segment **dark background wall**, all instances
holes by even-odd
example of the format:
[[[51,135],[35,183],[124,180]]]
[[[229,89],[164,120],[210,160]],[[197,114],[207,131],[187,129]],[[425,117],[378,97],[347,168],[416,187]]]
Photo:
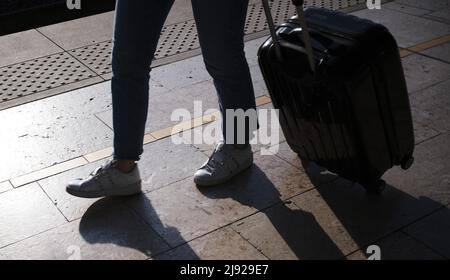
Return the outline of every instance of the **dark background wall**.
[[[67,7],[66,0],[0,0],[0,36],[29,29],[83,17],[113,10],[115,6],[115,0],[81,0],[81,10],[69,10]]]
[[[0,15],[15,13],[31,9],[35,9],[41,7],[51,5],[53,5],[57,3],[63,3],[66,1],[64,0],[1,0],[0,3]]]

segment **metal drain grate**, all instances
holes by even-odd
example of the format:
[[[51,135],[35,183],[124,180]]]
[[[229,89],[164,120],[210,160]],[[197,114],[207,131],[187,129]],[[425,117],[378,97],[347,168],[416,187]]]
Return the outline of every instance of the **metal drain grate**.
[[[13,99],[39,92],[63,85],[72,83],[95,76],[94,73],[88,69],[78,61],[66,53],[58,53],[49,56],[36,59],[5,67],[0,68],[0,100],[4,102]]]
[[[56,88],[62,85],[73,83],[98,75],[103,75],[111,72],[111,53],[112,41],[107,41],[71,50],[66,53],[60,53],[29,61],[0,68],[0,108],[2,108],[1,103],[46,90]],[[162,30],[158,47],[154,57],[156,61],[168,58],[176,60],[179,56],[199,49],[199,43],[194,20],[188,20],[183,22],[166,26]],[[267,30],[266,20],[261,2],[249,5],[245,27],[245,34],[250,35]],[[295,14],[295,9],[290,0],[276,0],[270,3],[275,23],[281,23]],[[304,6],[317,6],[337,10],[363,4],[367,0],[307,0]]]

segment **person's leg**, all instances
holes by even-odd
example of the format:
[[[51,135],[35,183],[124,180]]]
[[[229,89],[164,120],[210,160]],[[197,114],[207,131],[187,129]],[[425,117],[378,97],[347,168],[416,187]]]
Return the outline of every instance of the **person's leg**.
[[[111,83],[113,110],[114,148],[113,160],[109,160],[86,178],[79,178],[69,182],[66,187],[66,191],[74,196],[90,198],[107,196],[128,195],[140,193],[141,189],[141,180],[138,167],[135,163],[143,152],[143,139],[148,107],[149,75],[151,62],[155,52],[162,27],[173,3],[173,0],[117,0],[114,26],[112,60],[112,67],[113,75]]]
[[[216,185],[225,182],[253,164],[253,156],[249,142],[253,128],[256,129],[256,118],[252,119],[255,123],[247,123],[243,118],[228,118],[229,110],[241,109],[245,111],[252,109],[256,109],[254,92],[248,64],[245,57],[244,48],[244,29],[248,4],[248,0],[192,0],[194,15],[196,21],[199,39],[206,68],[213,79],[219,99],[219,104],[222,115],[222,126],[225,143],[219,143],[210,158],[194,175],[194,180],[197,185],[204,186]],[[227,130],[227,119],[235,124],[242,122],[238,125],[234,125],[232,131]],[[238,139],[244,139],[243,145],[238,145]],[[238,129],[243,122],[243,129]],[[235,136],[230,138],[230,131]]]
[[[117,166],[123,170],[138,160],[143,151],[143,140],[148,107],[149,79],[150,64],[154,56],[161,30],[174,0],[117,0],[116,9],[113,40],[112,59],[112,78],[111,83],[113,111],[114,145],[114,158],[117,162]]]
[[[199,39],[206,68],[209,73],[213,78],[219,99],[219,105],[222,113],[223,129],[224,138],[226,142],[231,139],[236,144],[237,127],[235,126],[234,133],[235,137],[226,138],[226,122],[227,118],[226,113],[227,108],[233,110],[240,109],[246,110],[251,109],[255,109],[255,97],[249,69],[245,56],[244,49],[244,29],[248,4],[248,0],[192,0],[194,16],[196,21]],[[246,134],[243,138],[248,142],[251,132],[247,123],[245,131],[240,132]]]

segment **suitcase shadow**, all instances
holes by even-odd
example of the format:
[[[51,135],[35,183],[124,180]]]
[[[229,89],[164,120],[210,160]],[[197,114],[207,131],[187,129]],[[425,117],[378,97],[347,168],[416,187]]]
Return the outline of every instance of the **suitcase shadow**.
[[[279,191],[259,167],[255,166],[229,182],[213,188],[198,188],[207,198],[218,199],[230,198],[242,204],[262,212],[248,218],[235,222],[233,226],[242,236],[260,250],[270,259],[343,259],[359,250],[367,257],[366,250],[368,246],[375,245],[384,237],[393,233],[436,210],[442,208],[443,205],[427,197],[416,198],[388,184],[382,195],[372,195],[367,193],[363,187],[348,181],[330,173],[321,173],[322,169],[313,163],[313,166],[304,166],[305,172],[314,186],[315,195],[319,198],[309,202],[305,200],[300,206],[289,201],[283,201]],[[382,247],[383,253],[386,258],[415,258],[408,253],[408,248],[398,248]],[[450,218],[450,211],[446,211],[445,216]],[[299,195],[299,197],[309,195],[307,192]]]
[[[358,254],[368,258],[371,252],[366,252],[369,246],[374,245],[380,246],[382,259],[433,259],[441,257],[428,249],[415,251],[407,246],[419,244],[398,231],[402,229],[435,211],[440,210],[443,222],[450,217],[450,212],[443,204],[425,196],[416,197],[405,192],[387,181],[385,190],[380,194],[369,194],[361,185],[349,181],[334,174],[326,174],[335,178],[328,183],[323,184],[323,180],[315,173],[309,172],[311,164],[302,161],[303,168],[323,200],[345,230],[347,235],[356,244],[357,248],[353,248],[353,254],[359,248]],[[441,239],[442,244],[449,244],[450,237]],[[392,235],[397,232],[402,237],[397,240]],[[345,253],[349,258],[351,250]],[[428,232],[427,228],[422,232]],[[390,240],[385,239],[389,236]]]

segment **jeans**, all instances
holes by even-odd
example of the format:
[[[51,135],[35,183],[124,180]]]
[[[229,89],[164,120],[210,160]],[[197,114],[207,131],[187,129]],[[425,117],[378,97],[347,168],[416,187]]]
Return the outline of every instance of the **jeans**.
[[[113,75],[111,83],[113,112],[114,144],[114,158],[122,160],[139,160],[143,150],[143,139],[148,110],[150,67],[158,42],[162,27],[173,4],[174,0],[117,0],[116,5],[112,53],[112,71]],[[255,108],[255,97],[249,69],[244,52],[244,28],[248,4],[248,0],[191,0],[204,62],[206,69],[213,79],[218,96],[223,123],[226,119],[224,115],[226,109],[241,109],[246,110]],[[226,124],[222,123],[224,129]]]

